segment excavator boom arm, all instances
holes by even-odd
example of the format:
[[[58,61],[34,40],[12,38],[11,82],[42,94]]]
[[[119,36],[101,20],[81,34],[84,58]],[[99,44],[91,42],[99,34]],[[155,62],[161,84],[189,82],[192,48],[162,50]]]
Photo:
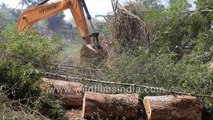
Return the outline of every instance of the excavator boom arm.
[[[67,9],[70,9],[80,34],[84,40],[85,45],[89,45],[91,46],[87,46],[91,49],[93,49],[93,47],[91,45],[91,38],[87,35],[89,35],[89,32],[86,20],[84,13],[82,4],[81,0],[64,0],[62,1],[50,4],[47,4],[36,6],[31,7],[23,12],[19,17],[17,28],[18,31],[22,31],[28,28],[29,30],[32,26],[32,25],[39,21],[47,18],[63,11]]]
[[[22,31],[28,28],[31,28],[32,25],[39,21],[47,18],[58,13],[59,13],[64,10],[68,8],[69,8],[69,7],[66,1],[60,1],[62,2],[58,2],[50,4],[43,5],[30,7],[30,8],[24,11],[19,17],[18,23],[17,25],[17,29],[18,31]]]

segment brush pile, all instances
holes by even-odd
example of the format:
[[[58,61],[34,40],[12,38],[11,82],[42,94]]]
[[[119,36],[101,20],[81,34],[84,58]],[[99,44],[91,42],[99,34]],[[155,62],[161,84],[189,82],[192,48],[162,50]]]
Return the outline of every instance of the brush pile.
[[[140,46],[147,47],[149,46],[149,35],[147,29],[146,24],[137,14],[136,6],[133,4],[129,4],[122,8],[120,7],[119,9],[117,6],[117,10],[113,12],[115,12],[115,18],[113,23],[114,28],[113,35],[115,39],[121,48],[122,52],[125,48],[125,50],[133,50],[138,47]]]

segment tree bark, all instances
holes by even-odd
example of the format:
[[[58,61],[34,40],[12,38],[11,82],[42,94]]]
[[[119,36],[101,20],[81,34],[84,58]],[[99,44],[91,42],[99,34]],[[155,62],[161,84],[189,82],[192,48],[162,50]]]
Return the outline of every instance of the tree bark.
[[[143,101],[147,117],[147,120],[201,120],[202,109],[202,105],[198,102],[196,97],[190,96],[176,96],[171,95],[167,96],[146,96]]]
[[[83,120],[82,115],[82,111],[80,110],[68,110],[65,114],[65,119],[68,120]]]
[[[138,111],[139,99],[139,95],[137,94],[108,94],[98,93],[86,92],[83,99],[83,108],[82,117],[85,118],[91,118],[91,117],[95,118],[99,116],[100,117],[106,117],[121,116],[130,117],[134,118],[137,117]]]
[[[54,95],[62,99],[66,106],[73,107],[82,107],[83,97],[83,84],[79,83],[72,82],[59,80],[55,80],[46,78],[42,78],[41,86],[42,93],[49,93]]]

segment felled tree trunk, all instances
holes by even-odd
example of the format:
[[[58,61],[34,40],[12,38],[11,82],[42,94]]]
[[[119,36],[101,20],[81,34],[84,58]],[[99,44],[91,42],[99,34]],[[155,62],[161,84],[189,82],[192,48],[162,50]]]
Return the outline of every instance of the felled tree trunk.
[[[82,106],[83,96],[83,84],[79,83],[72,82],[59,80],[55,80],[46,78],[42,78],[41,87],[42,93],[49,93],[54,95],[62,99],[64,102],[66,106],[75,107],[80,107]]]
[[[98,93],[86,92],[83,99],[83,118],[89,118],[94,117],[94,118],[98,116],[100,117],[104,117],[121,116],[130,117],[134,118],[137,117],[139,100],[139,95],[137,94],[108,94]]]
[[[146,96],[143,101],[147,117],[147,120],[201,120],[202,107],[200,103],[198,102],[196,97],[188,96],[176,96],[171,95],[167,96]]]
[[[66,112],[65,115],[65,119],[68,120],[83,120],[81,114],[82,116],[82,111],[80,110],[70,110]]]

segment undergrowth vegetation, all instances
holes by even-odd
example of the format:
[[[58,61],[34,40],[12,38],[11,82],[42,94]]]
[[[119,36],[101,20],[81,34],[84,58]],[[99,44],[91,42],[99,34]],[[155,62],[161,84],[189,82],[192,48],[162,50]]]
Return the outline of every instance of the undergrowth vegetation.
[[[114,42],[118,44],[113,47],[121,46],[124,50],[121,55],[117,56],[113,68],[107,71],[107,75],[108,79],[119,82],[123,82],[132,83],[164,88],[169,90],[203,95],[213,95],[213,70],[209,68],[209,64],[213,62],[213,35],[212,25],[213,17],[212,7],[207,6],[210,1],[204,1],[198,0],[197,4],[197,8],[193,11],[190,10],[190,4],[185,0],[170,0],[168,6],[166,7],[157,0],[137,0],[137,3],[129,3],[126,8],[135,9],[135,15],[137,16],[147,24],[143,27],[148,31],[149,39],[149,43],[148,47],[143,45],[144,39],[135,40],[137,37],[128,38],[134,43],[125,42]],[[205,107],[205,114],[203,114],[203,119],[208,120],[213,119],[213,99],[209,97],[199,97]],[[131,28],[129,31],[118,31],[122,34],[134,34],[136,30]],[[129,14],[124,14],[129,17],[122,18],[128,22],[129,18],[135,19],[136,17]],[[117,41],[122,41],[123,37],[115,37]],[[150,95],[148,92],[142,95]],[[130,47],[128,44],[135,45]],[[139,44],[133,42],[141,42]]]
[[[131,83],[163,88],[174,91],[189,93],[204,95],[213,95],[213,70],[208,65],[213,62],[213,22],[212,1],[197,0],[197,8],[193,11],[190,10],[190,5],[184,0],[170,0],[167,7],[159,3],[159,0],[137,0],[137,2],[130,4],[131,10],[133,8],[134,13],[126,15],[125,11],[117,16],[122,15],[120,18],[126,25],[119,23],[113,24],[113,22],[109,23],[111,25],[119,25],[116,30],[120,30],[112,43],[115,50],[119,51],[116,57],[113,65],[110,69],[102,64],[97,66],[101,71],[103,78],[113,81]],[[5,119],[9,119],[15,115],[19,119],[62,119],[65,111],[62,103],[51,95],[44,95],[40,94],[39,81],[43,75],[42,71],[48,71],[54,63],[65,63],[70,64],[79,62],[77,51],[79,51],[80,46],[71,45],[66,41],[58,37],[45,38],[34,32],[28,33],[17,33],[10,28],[0,31],[0,113]],[[205,107],[203,118],[205,120],[213,120],[213,99],[208,97],[198,97]],[[108,27],[106,33],[112,35],[110,32],[116,32]],[[140,22],[143,21],[143,24],[136,24],[133,22]],[[140,34],[143,30],[147,33]],[[147,35],[146,37],[139,35]],[[91,71],[90,74],[95,75]],[[147,93],[143,95],[151,95]],[[126,27],[124,31],[123,27]]]
[[[10,28],[8,28],[0,32],[0,83],[1,89],[0,93],[5,96],[1,100],[0,98],[1,105],[0,107],[6,107],[8,110],[4,111],[5,109],[0,110],[1,115],[2,119],[12,119],[11,115],[12,116],[18,119],[25,119],[24,115],[28,114],[37,119],[51,118],[52,119],[62,119],[64,115],[64,110],[61,102],[52,96],[48,95],[44,95],[40,94],[39,82],[40,78],[43,74],[42,71],[46,71],[51,69],[52,63],[63,62],[57,57],[64,53],[66,47],[72,47],[66,41],[61,38],[55,37],[49,38],[45,38],[34,32],[30,33],[25,32],[21,33],[17,33]],[[17,111],[18,111],[16,115],[12,115]],[[9,110],[10,113],[5,114]],[[26,119],[30,119],[27,116]],[[20,112],[21,114],[17,114]]]

